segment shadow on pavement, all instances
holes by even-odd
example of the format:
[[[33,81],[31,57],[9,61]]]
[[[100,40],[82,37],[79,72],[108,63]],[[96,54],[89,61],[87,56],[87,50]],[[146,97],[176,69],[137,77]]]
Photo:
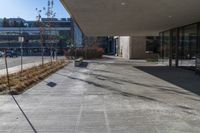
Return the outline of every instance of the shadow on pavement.
[[[144,72],[148,73],[157,77],[161,79],[171,83],[182,88],[195,94],[200,95],[200,77],[199,75],[195,75],[195,72],[178,68],[170,68],[166,66],[141,66],[137,67],[134,67]],[[174,91],[172,90],[162,90],[165,91]]]
[[[90,81],[82,79],[75,77],[74,77],[67,75],[59,73],[55,73],[61,76],[66,77],[70,79],[79,81],[84,82],[90,85],[92,85],[96,87],[102,88],[103,89],[108,90],[116,94],[119,94],[126,97],[136,97],[136,98],[148,101],[160,102],[162,102],[158,100],[150,97],[147,97],[142,95],[126,92],[124,91],[111,86],[105,85],[101,83],[93,82],[95,81]]]
[[[77,67],[82,68],[87,68],[88,64],[87,62],[83,62]]]
[[[96,71],[99,72],[114,73],[109,71],[106,71],[102,70],[104,71],[94,69],[93,72],[93,73],[84,72],[80,71],[76,71],[76,73],[88,75],[92,76],[97,79],[103,82],[104,81],[115,83],[121,85],[126,84],[130,84],[144,87],[148,88],[157,89],[159,91],[171,93],[178,94],[187,95],[187,96],[192,94],[190,93],[182,90],[178,90],[176,86],[170,86],[154,84],[151,84],[140,82],[135,81],[130,78],[126,77],[128,78],[121,78],[118,76],[122,74],[117,74],[117,76],[111,76],[100,74],[95,73]],[[144,69],[143,67],[137,67],[139,68]],[[153,74],[149,72],[149,74],[153,75]],[[177,70],[181,70],[183,69],[179,69]],[[142,70],[145,72],[147,71]],[[148,68],[146,67],[145,67],[146,69]],[[160,70],[160,71],[164,72],[161,70]],[[156,71],[158,70],[157,68]],[[154,68],[153,66],[152,68]],[[188,72],[190,72],[189,70]],[[156,76],[155,74],[154,76]],[[171,72],[171,69],[170,70]]]

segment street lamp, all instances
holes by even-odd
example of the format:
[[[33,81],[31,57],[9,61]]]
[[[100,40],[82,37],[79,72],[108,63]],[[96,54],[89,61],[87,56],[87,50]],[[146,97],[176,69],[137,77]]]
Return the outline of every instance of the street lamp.
[[[20,41],[21,47],[20,45],[21,53],[21,73],[23,70],[23,46],[24,38],[22,34],[22,28],[20,32],[20,37],[18,39],[19,43]]]

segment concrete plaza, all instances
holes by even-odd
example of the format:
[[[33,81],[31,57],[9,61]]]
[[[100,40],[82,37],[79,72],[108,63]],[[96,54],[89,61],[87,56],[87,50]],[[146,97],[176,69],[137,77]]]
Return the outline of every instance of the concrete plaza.
[[[116,59],[108,59],[104,60],[92,61],[85,62],[80,68],[73,68],[72,64],[59,71],[48,78],[44,81],[33,87],[24,93],[15,97],[18,103],[26,115],[26,120],[10,95],[0,96],[0,132],[4,133],[27,133],[32,132],[51,133],[200,133],[200,76],[195,75],[192,71],[177,69],[170,69],[166,67],[157,65],[156,63],[148,63],[141,61],[127,61]]]

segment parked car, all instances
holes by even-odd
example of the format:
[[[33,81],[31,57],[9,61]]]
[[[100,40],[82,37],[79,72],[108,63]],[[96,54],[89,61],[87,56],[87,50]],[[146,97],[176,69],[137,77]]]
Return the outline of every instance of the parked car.
[[[0,57],[3,57],[4,56],[4,52],[0,51]]]
[[[9,57],[13,58],[14,57],[18,57],[18,56],[17,52],[13,51],[14,50],[10,50],[6,52],[6,56]]]

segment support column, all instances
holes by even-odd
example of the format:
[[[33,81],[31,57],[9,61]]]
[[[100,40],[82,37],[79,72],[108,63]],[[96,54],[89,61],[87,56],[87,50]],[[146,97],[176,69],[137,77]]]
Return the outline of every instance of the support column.
[[[170,32],[170,45],[169,58],[169,67],[172,67],[172,47],[173,39],[172,41],[173,37],[173,33],[172,35],[173,31],[171,29]]]
[[[198,68],[197,63],[198,63],[197,60],[199,55],[200,57],[200,23],[197,23],[197,35],[196,40],[197,38],[196,47],[196,59],[195,63],[196,71],[198,69],[197,66]]]
[[[179,48],[180,38],[179,34],[180,30],[181,29],[177,28],[176,39],[176,56],[175,67],[179,67]]]
[[[197,48],[196,46],[197,49],[196,54],[200,54],[200,23],[198,23],[197,26]]]

